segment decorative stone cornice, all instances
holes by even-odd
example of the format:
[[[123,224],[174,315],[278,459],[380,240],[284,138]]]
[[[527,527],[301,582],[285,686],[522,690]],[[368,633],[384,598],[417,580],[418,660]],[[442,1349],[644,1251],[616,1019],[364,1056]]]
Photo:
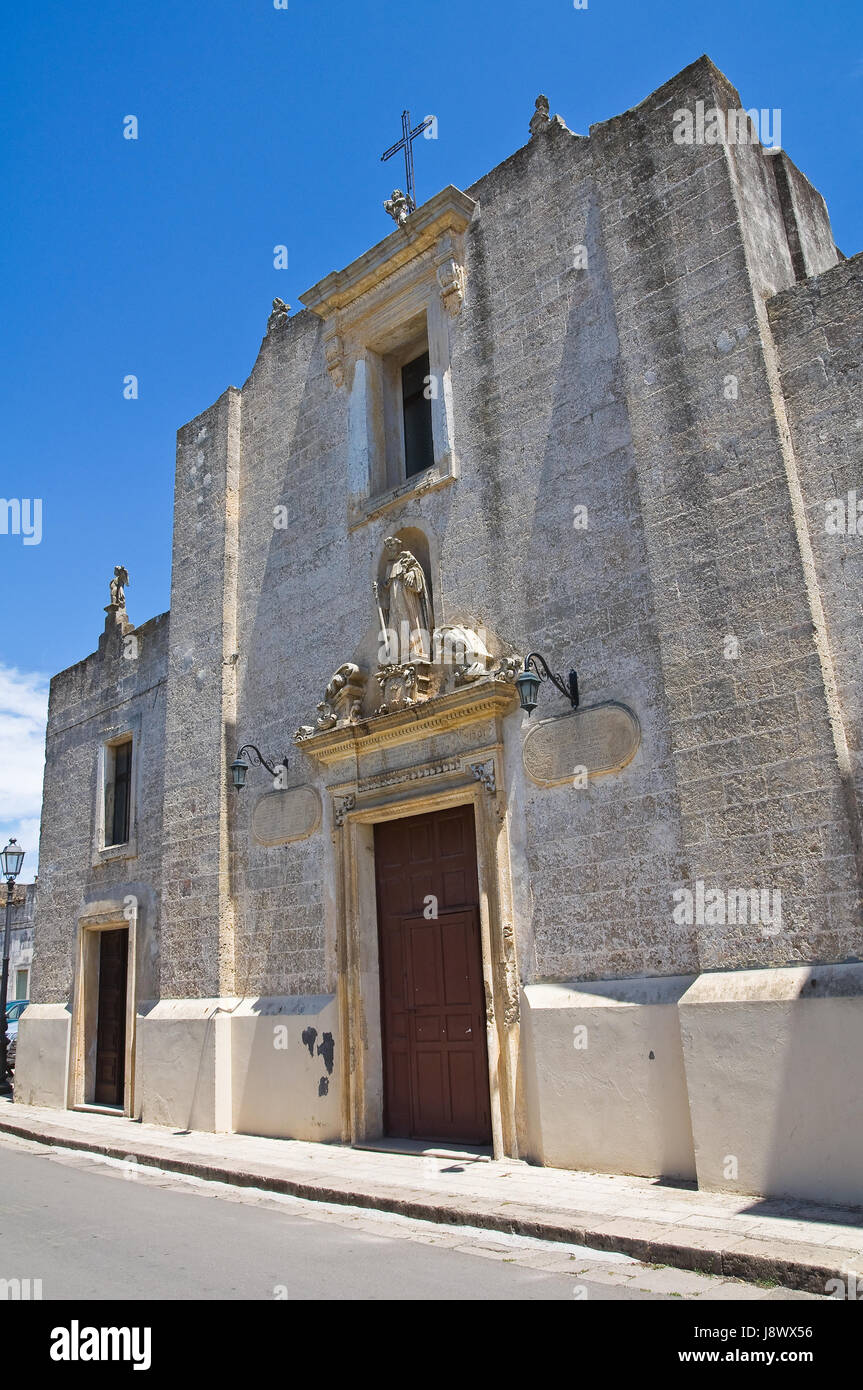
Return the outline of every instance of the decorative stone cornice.
[[[491,680],[487,680],[385,715],[358,721],[342,728],[323,731],[302,739],[296,746],[326,766],[349,757],[362,755],[379,748],[412,742],[435,736],[452,729],[485,720],[499,719],[512,712],[518,705],[517,691],[512,684]]]
[[[464,270],[456,258],[456,238],[464,232],[470,222],[476,207],[475,201],[454,186],[449,185],[410,215],[406,223],[339,272],[334,271],[299,297],[304,306],[326,321],[391,276],[404,265],[449,238],[449,244],[438,269],[439,282],[449,309],[454,296],[462,295]]]

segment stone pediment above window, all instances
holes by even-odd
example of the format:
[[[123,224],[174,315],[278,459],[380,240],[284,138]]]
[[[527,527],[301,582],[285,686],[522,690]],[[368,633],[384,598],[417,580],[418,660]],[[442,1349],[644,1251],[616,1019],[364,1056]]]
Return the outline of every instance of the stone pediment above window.
[[[324,321],[323,349],[331,381],[348,395],[348,522],[353,528],[409,497],[452,482],[458,472],[453,432],[451,335],[468,288],[463,236],[478,207],[475,201],[451,185],[410,214],[406,223],[341,271],[331,273],[299,298]]]
[[[326,321],[334,315],[355,305],[362,296],[379,288],[403,267],[430,252],[447,251],[458,266],[462,249],[459,240],[471,220],[477,205],[475,201],[451,184],[416,210],[403,227],[397,229],[341,271],[332,272],[300,297],[303,304]],[[448,272],[445,268],[438,287],[443,294]],[[452,245],[445,242],[448,237],[452,238]]]

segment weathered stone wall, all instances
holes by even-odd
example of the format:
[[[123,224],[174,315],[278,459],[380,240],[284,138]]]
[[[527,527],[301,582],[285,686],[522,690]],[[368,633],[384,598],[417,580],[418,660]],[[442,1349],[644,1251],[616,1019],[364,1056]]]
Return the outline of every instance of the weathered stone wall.
[[[841,762],[843,737],[859,759],[860,721],[851,536],[832,546],[806,520],[826,492],[826,456],[851,457],[841,416],[852,416],[861,281],[856,262],[838,266],[823,201],[785,155],[753,145],[678,145],[673,140],[674,111],[687,106],[739,107],[738,93],[702,58],[633,110],[576,137],[557,118],[467,192],[479,206],[465,237],[466,300],[450,326],[456,479],[347,525],[349,394],[326,369],[321,321],[312,311],[272,319],[251,376],[178,433],[171,616],[146,625],[139,661],[123,664],[110,647],[54,679],[42,846],[44,887],[34,998],[55,1003],[70,992],[73,928],[82,902],[133,872],[124,860],[91,866],[80,839],[93,817],[96,745],[111,711],[134,713],[143,728],[136,879],[160,906],[160,973],[139,972],[162,999],[319,995],[335,990],[337,893],[326,795],[322,822],[307,839],[267,846],[252,837],[254,808],[271,781],[254,765],[242,797],[232,792],[228,767],[240,743],[252,741],[277,762],[288,752],[291,784],[328,781],[291,736],[313,713],[333,670],[369,647],[378,626],[370,588],[384,537],[408,526],[428,538],[436,622],[485,629],[493,651],[540,650],[559,671],[578,666],[584,706],[622,700],[639,716],[641,745],[626,769],[580,784],[539,787],[521,774],[520,746],[531,725],[517,713],[506,720],[507,795],[522,980],[597,979],[843,958],[860,950],[856,823]],[[674,923],[672,892],[701,880],[707,888],[781,891],[781,925]],[[546,685],[536,719],[566,712],[564,700]],[[854,484],[851,465],[831,477],[831,496]]]
[[[33,954],[35,910],[37,893],[37,882],[19,883],[15,886],[11,916],[9,983],[8,999],[15,999],[16,979],[16,971],[31,966]]]
[[[252,740],[271,761],[289,753],[290,783],[308,781],[313,774],[291,741],[294,731],[313,711],[331,674],[349,655],[369,617],[362,611],[358,580],[351,576],[346,531],[346,421],[343,401],[327,375],[320,344],[319,322],[310,312],[302,312],[268,334],[252,374],[244,389],[239,533],[237,745]],[[251,817],[258,797],[273,786],[264,769],[252,766],[244,793],[232,795],[232,883],[237,896],[237,990],[238,994],[293,995],[325,993],[335,988],[335,961],[325,958],[324,916],[328,892],[325,865],[328,837],[322,827],[312,838],[283,846],[263,847],[252,840]],[[277,527],[275,507],[284,506],[286,525]]]
[[[516,837],[524,846],[535,906],[535,952],[529,917],[519,924],[525,971],[531,975],[589,975],[684,969],[694,965],[693,948],[668,930],[669,884],[679,871],[674,786],[670,775],[660,670],[609,283],[603,264],[587,141],[555,123],[468,192],[481,206],[466,240],[467,296],[452,329],[454,437],[461,476],[449,487],[417,497],[350,533],[346,533],[347,397],[327,376],[317,319],[302,313],[270,333],[244,393],[238,601],[238,741],[255,736],[270,754],[280,753],[292,731],[312,714],[329,676],[377,627],[371,592],[372,569],[384,537],[406,524],[423,529],[435,554],[436,621],[483,628],[506,649],[540,648],[558,667],[579,664],[585,703],[620,698],[638,707],[644,746],[624,778],[607,777],[586,791],[526,789]],[[333,911],[324,831],[310,841],[269,850],[250,841],[253,795],[238,800],[233,883],[238,895],[238,992],[308,992],[333,988],[334,955],[324,950]],[[292,779],[316,779],[316,770],[300,752],[291,752]],[[273,508],[288,507],[287,529],[273,529]],[[587,530],[574,528],[577,507],[587,508]],[[567,707],[551,692],[544,713]],[[269,785],[255,768],[249,784]],[[509,736],[518,743],[520,715]]]
[[[79,919],[93,904],[114,904],[120,914],[127,895],[138,900],[136,977],[138,999],[155,998],[159,992],[159,936],[158,891],[161,867],[166,678],[169,619],[165,613],[133,630],[138,656],[126,657],[119,627],[109,631],[98,652],[52,678],[50,690],[40,847],[40,869],[35,924],[36,947],[31,982],[31,999],[40,1004],[66,1003],[72,996]],[[134,856],[110,854],[100,860],[96,850],[96,825],[100,813],[99,754],[104,740],[130,728],[134,734],[136,770]]]
[[[707,107],[740,106],[739,95],[705,58],[686,70],[632,111],[591,132],[601,192],[603,237],[613,286],[671,730],[672,760],[681,806],[686,884],[724,891],[738,887],[781,892],[781,927],[706,921],[697,934],[701,969],[842,958],[861,949],[852,831],[844,801],[818,636],[813,640],[814,602],[793,491],[764,299],[794,282],[793,264],[770,158],[755,146],[677,145],[671,135],[673,112],[703,99]]]
[[[207,998],[234,992],[233,906],[230,893],[227,827],[229,784],[227,766],[232,757],[236,652],[236,571],[240,393],[231,387],[211,408],[178,432],[176,469],[169,667],[165,731],[165,801],[162,891],[161,981],[163,998]]]
[[[830,652],[835,671],[838,702],[847,743],[849,778],[855,785],[858,804],[863,790],[863,653],[860,639],[863,584],[863,505],[863,485],[863,428],[860,417],[863,346],[863,256],[859,255],[778,295],[767,304],[771,329],[777,345],[782,386],[821,601],[824,608]]]

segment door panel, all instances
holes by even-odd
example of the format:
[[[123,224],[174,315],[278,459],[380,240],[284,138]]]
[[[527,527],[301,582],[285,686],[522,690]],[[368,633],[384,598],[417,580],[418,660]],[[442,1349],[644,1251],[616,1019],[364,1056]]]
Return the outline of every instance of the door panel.
[[[97,1104],[120,1106],[124,1105],[127,959],[128,947],[128,929],[104,931],[100,933],[100,955],[96,1062],[94,1100]]]
[[[381,1002],[384,1061],[385,1128],[389,1134],[485,1144],[491,1141],[484,994],[480,942],[473,808],[465,806],[429,815],[381,824],[374,828],[381,972]],[[437,918],[424,916],[426,897],[437,897]]]

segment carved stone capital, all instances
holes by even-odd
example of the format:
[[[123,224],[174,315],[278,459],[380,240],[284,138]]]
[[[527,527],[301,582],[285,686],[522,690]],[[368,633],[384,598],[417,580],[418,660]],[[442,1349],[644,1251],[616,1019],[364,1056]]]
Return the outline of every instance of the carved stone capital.
[[[345,365],[343,340],[339,334],[333,334],[324,340],[324,353],[328,372],[335,385],[339,389],[343,387],[345,380]]]
[[[444,309],[451,316],[455,316],[459,311],[464,299],[466,284],[466,274],[460,249],[452,235],[443,236],[436,250],[435,259],[436,276]]]

